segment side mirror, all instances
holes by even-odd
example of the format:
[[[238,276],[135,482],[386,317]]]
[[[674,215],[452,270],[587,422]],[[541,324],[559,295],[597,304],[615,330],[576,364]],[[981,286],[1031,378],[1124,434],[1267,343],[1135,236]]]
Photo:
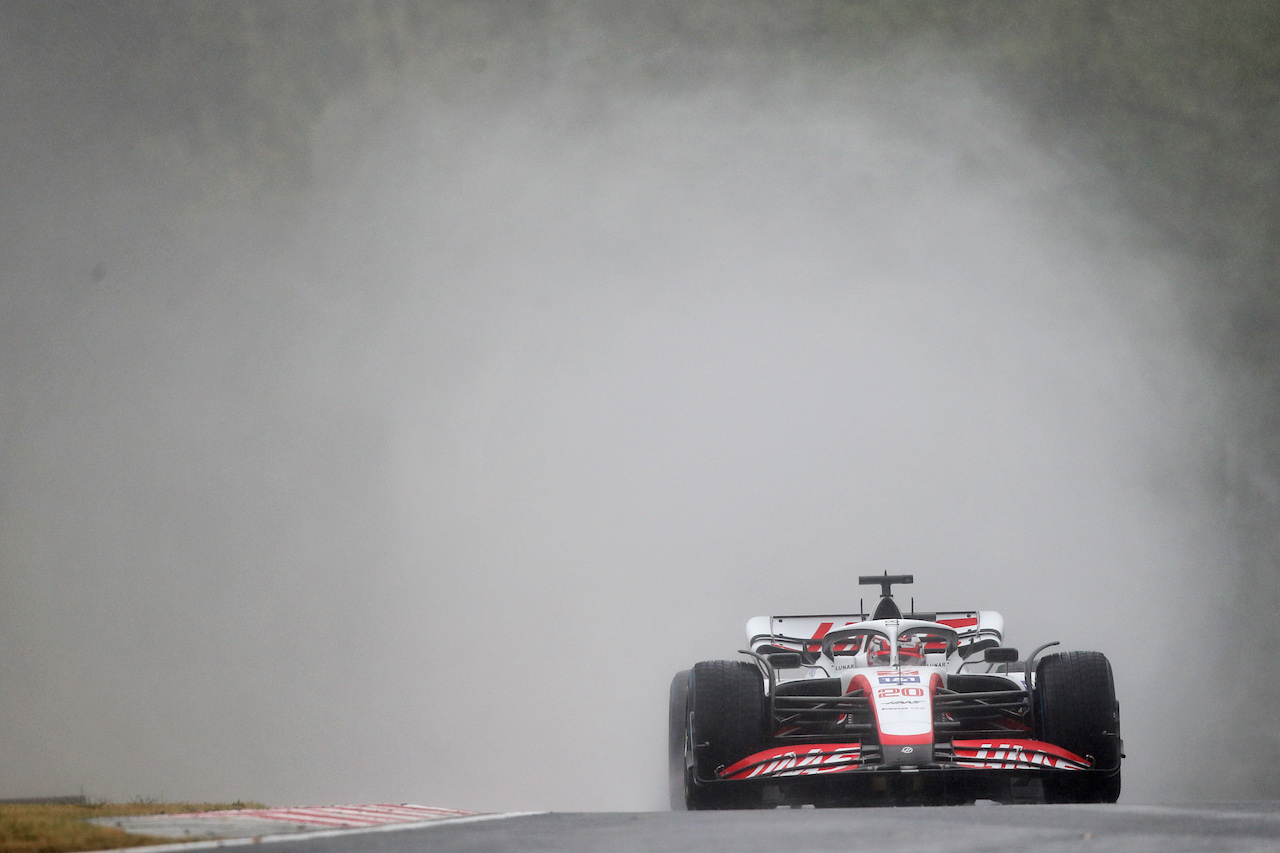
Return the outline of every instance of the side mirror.
[[[802,667],[802,655],[798,652],[777,652],[779,653],[766,654],[765,657],[775,669],[790,669]]]
[[[1019,653],[1016,648],[1008,647],[997,647],[985,649],[983,661],[990,663],[1011,663],[1016,662],[1019,658]]]

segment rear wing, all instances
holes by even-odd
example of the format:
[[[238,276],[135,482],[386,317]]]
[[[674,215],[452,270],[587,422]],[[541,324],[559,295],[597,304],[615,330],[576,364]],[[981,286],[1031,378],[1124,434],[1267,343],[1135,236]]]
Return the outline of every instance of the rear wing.
[[[746,628],[749,647],[757,654],[781,651],[818,653],[821,649],[821,640],[829,631],[867,620],[867,614],[829,614],[827,615],[759,616],[749,619]],[[903,618],[934,622],[949,626],[956,630],[959,640],[958,652],[963,659],[983,649],[1000,646],[1003,641],[1003,617],[996,611],[952,611],[931,613],[904,613]]]

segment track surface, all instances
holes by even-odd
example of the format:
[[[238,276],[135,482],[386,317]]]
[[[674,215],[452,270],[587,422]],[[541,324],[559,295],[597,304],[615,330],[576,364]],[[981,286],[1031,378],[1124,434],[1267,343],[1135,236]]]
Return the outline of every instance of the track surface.
[[[732,851],[736,853],[832,853],[836,851],[875,851],[879,853],[974,853],[992,851],[1108,851],[1166,853],[1173,851],[1280,851],[1280,803],[1269,802],[1177,807],[1153,806],[999,806],[887,808],[680,813],[550,813],[477,823],[447,824],[383,833],[296,840],[278,846],[279,853],[421,853],[461,853],[559,851],[582,853],[644,851]]]

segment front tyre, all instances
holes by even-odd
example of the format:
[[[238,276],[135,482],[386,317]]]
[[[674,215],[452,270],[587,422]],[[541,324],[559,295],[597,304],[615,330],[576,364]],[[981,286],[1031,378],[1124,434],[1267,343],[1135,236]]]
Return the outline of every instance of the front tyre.
[[[1078,755],[1092,757],[1098,771],[1065,771],[1046,775],[1043,781],[1046,801],[1051,803],[1072,802],[1114,802],[1119,798],[1121,784],[1120,763],[1119,705],[1116,699],[1112,670],[1107,658],[1102,653],[1073,651],[1046,656],[1037,664],[1035,685],[1038,735],[1042,740],[1062,747]]]
[[[687,702],[691,715],[693,765],[685,776],[685,805],[690,810],[760,807],[761,801],[760,790],[754,787],[733,785],[701,785],[698,780],[716,780],[716,772],[765,747],[768,710],[761,673],[754,664],[740,661],[709,661],[696,664],[690,674]]]

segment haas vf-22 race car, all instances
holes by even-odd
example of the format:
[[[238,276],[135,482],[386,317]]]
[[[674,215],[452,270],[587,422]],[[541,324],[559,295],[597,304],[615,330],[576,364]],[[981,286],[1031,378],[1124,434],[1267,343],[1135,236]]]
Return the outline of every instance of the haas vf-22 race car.
[[[1057,643],[1045,644],[1021,661],[1017,650],[1003,646],[1003,618],[993,611],[901,612],[892,595],[892,585],[912,583],[912,575],[860,577],[860,583],[881,585],[881,597],[872,614],[755,617],[748,622],[749,660],[702,662],[674,677],[670,695],[671,800],[673,809],[757,808],[781,805],[955,804],[987,799],[1002,802],[1115,802],[1119,795],[1122,747],[1111,664],[1099,652],[1040,653]]]

